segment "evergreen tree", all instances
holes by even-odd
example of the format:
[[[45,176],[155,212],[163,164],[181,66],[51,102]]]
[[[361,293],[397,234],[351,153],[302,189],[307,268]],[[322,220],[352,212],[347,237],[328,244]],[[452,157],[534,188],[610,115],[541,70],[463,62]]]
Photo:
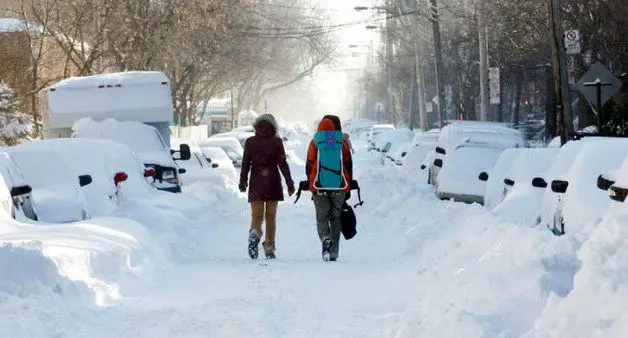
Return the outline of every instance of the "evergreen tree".
[[[0,82],[0,141],[6,145],[14,145],[27,138],[32,131],[33,122],[31,116],[25,114],[20,111],[20,102],[9,85],[3,82]]]

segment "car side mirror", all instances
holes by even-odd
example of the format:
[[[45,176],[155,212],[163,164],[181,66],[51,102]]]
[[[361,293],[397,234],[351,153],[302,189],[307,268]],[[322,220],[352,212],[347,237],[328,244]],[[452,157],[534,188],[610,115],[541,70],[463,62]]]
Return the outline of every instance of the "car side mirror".
[[[212,168],[218,168],[219,166],[219,164],[217,163],[212,163]]]
[[[182,160],[189,160],[191,157],[191,152],[190,148],[188,144],[180,144],[179,155],[179,159]]]
[[[607,179],[602,176],[604,175],[599,175],[597,179],[597,187],[601,190],[606,191],[616,182]]]
[[[436,147],[435,150],[436,153],[444,155],[446,154],[446,150],[444,148],[440,147]]]
[[[435,159],[433,163],[434,165],[435,166],[441,168],[443,165],[443,160],[441,159]]]
[[[128,179],[128,175],[124,172],[119,172],[114,175],[114,184],[117,185],[122,182],[126,181]]]
[[[558,180],[554,180],[553,182],[552,180],[551,187],[552,191],[558,193],[565,193],[568,187],[568,184],[570,184],[566,181]]]
[[[628,195],[628,189],[621,188],[613,185],[609,189],[609,197],[613,200],[618,202],[623,203]]]
[[[483,172],[479,174],[478,179],[485,182],[488,181],[489,177],[488,173],[487,172]]]
[[[27,185],[25,185],[21,186],[13,187],[10,192],[10,193],[12,197],[16,197],[22,195],[28,194],[32,192],[32,190],[31,186]]]
[[[514,186],[515,182],[512,180],[507,178],[505,179],[504,180],[504,184],[508,186]]]
[[[156,174],[156,170],[153,168],[146,168],[144,171],[144,177],[154,177]]]
[[[423,163],[420,167],[421,171],[422,170],[426,169],[426,165],[424,164]]]
[[[184,174],[188,171],[184,168],[179,168],[178,171],[179,174]]]
[[[547,183],[543,178],[539,177],[535,177],[532,181],[532,186],[538,188],[546,188],[548,184]]]
[[[82,175],[78,177],[79,179],[79,185],[82,187],[86,186],[92,183],[93,179],[92,179],[91,175]]]

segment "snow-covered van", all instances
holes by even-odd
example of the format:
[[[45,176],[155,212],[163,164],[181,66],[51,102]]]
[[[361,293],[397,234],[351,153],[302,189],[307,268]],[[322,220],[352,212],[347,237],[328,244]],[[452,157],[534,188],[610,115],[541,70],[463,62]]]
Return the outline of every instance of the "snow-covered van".
[[[169,79],[162,72],[121,72],[82,77],[73,77],[60,81],[45,89],[42,101],[44,105],[43,114],[44,138],[58,138],[81,137],[111,139],[127,145],[139,156],[145,165],[156,168],[158,189],[174,192],[181,192],[178,174],[184,170],[179,169],[174,159],[190,159],[189,145],[181,144],[178,151],[170,151],[170,131],[169,127],[173,120],[173,104]],[[107,121],[139,122],[150,128],[135,128],[129,135],[131,125],[124,123],[125,131],[118,132],[111,130],[112,124],[104,124],[96,128],[86,129],[102,129],[97,133],[86,133],[85,128],[73,129],[78,120],[90,120],[99,123]],[[179,152],[178,158],[173,158],[173,154]]]

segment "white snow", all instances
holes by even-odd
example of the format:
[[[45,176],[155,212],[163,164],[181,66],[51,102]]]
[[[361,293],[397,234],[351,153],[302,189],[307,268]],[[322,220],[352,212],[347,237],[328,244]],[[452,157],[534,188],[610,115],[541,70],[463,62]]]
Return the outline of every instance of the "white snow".
[[[183,195],[152,191],[145,183],[124,191],[111,216],[69,224],[21,224],[0,212],[0,334],[9,337],[452,337],[622,337],[628,329],[626,298],[628,248],[627,215],[618,207],[585,236],[555,236],[546,229],[521,221],[509,221],[481,206],[437,201],[432,187],[416,179],[416,172],[392,165],[382,166],[363,146],[366,140],[356,134],[351,137],[357,151],[354,158],[355,176],[359,180],[365,205],[357,208],[358,235],[350,241],[342,239],[339,262],[322,263],[311,196],[307,191],[297,205],[288,199],[278,208],[277,261],[251,261],[246,255],[246,241],[251,211],[235,182],[210,178],[187,182]],[[299,136],[285,146],[295,182],[304,179],[303,160],[310,139]],[[78,166],[86,169],[89,163],[98,164],[98,154],[86,153],[84,157],[74,155]],[[119,164],[138,169],[137,159],[121,151]],[[546,177],[570,171],[555,164]],[[102,146],[107,156],[122,148]],[[94,173],[108,177],[109,171],[99,170]],[[140,169],[134,174],[143,179]]]
[[[18,19],[10,18],[0,18],[0,32],[12,32],[23,31],[27,29],[27,27],[24,21]]]

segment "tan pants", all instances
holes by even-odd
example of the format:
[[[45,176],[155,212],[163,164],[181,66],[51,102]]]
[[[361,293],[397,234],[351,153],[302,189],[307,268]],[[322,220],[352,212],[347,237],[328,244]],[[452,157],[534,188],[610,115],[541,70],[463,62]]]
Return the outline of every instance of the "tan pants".
[[[252,218],[250,232],[255,231],[260,238],[264,233],[262,229],[262,224],[265,219],[266,229],[264,248],[265,252],[274,252],[275,248],[276,224],[276,217],[278,205],[278,201],[255,201],[251,202]]]

